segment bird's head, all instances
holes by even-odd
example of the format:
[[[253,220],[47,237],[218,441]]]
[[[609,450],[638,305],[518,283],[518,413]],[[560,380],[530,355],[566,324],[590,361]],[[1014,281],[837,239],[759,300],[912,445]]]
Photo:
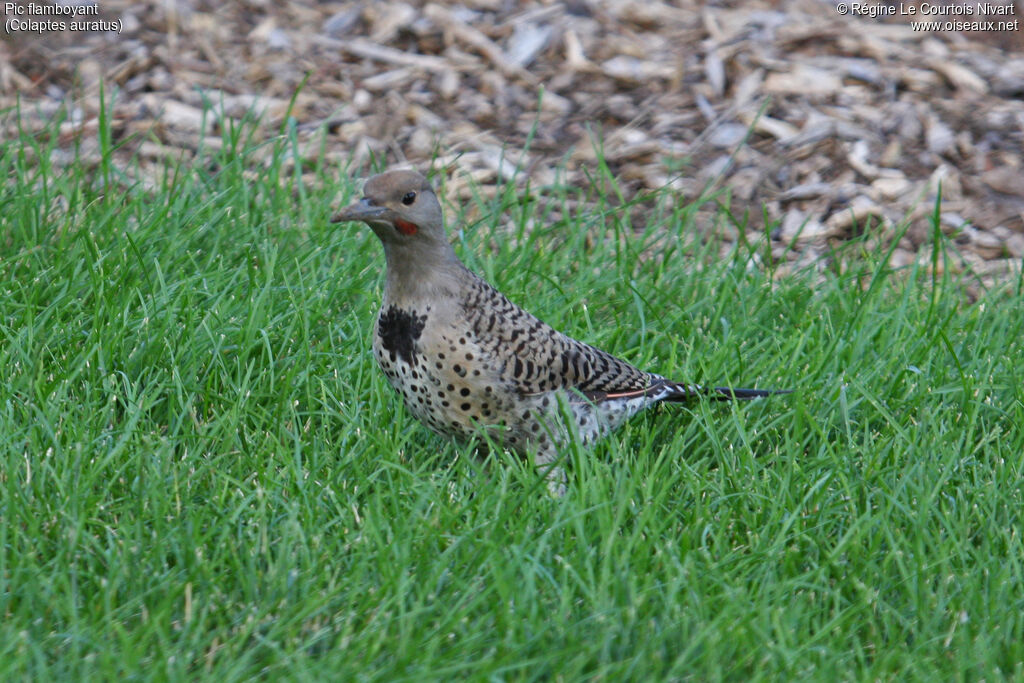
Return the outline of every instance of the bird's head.
[[[372,177],[365,183],[362,200],[346,207],[332,217],[332,222],[361,221],[369,225],[387,248],[393,246],[411,246],[447,243],[440,203],[429,181],[415,170],[393,170]]]

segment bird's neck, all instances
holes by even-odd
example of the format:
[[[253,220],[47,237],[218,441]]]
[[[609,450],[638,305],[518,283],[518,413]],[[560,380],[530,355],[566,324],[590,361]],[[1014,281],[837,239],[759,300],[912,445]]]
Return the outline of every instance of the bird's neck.
[[[386,272],[384,303],[395,303],[401,305],[405,302],[435,301],[453,295],[458,289],[459,282],[467,276],[468,271],[459,260],[451,246],[446,241],[439,244],[410,246],[401,244],[385,244]]]

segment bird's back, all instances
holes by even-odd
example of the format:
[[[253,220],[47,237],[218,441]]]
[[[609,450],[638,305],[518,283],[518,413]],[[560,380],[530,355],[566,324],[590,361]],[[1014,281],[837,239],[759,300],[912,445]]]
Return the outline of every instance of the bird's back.
[[[504,377],[524,396],[559,390],[574,390],[584,395],[596,392],[611,393],[644,390],[655,377],[604,351],[563,334],[515,304],[484,280],[471,273],[470,280],[462,290],[460,306],[469,329],[490,360],[503,368]]]

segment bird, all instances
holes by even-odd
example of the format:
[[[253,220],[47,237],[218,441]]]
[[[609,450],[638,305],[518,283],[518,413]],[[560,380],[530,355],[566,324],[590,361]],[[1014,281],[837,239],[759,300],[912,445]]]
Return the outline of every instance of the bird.
[[[331,223],[360,222],[368,225],[383,244],[385,267],[383,297],[373,333],[372,350],[379,367],[410,413],[436,433],[464,442],[485,432],[490,442],[528,459],[547,478],[549,492],[558,497],[567,491],[562,459],[572,438],[585,448],[621,425],[630,417],[659,403],[687,403],[698,399],[743,400],[784,393],[788,390],[711,387],[671,380],[659,374],[642,370],[607,352],[560,332],[514,303],[461,262],[447,237],[441,205],[432,184],[419,171],[389,170],[366,180],[361,199],[332,215]]]

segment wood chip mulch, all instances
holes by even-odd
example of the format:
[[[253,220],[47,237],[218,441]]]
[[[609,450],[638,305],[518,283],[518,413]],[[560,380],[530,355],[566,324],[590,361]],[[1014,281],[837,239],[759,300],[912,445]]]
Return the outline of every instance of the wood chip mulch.
[[[1019,24],[1000,31],[915,30],[907,16],[841,16],[833,3],[804,0],[759,1],[733,8],[682,0],[675,3],[607,0],[414,2],[234,2],[105,0],[94,18],[117,22],[120,32],[16,32],[0,40],[0,135],[16,133],[15,104],[20,105],[22,129],[39,130],[60,110],[67,114],[55,163],[69,163],[74,142],[87,159],[96,157],[100,80],[117,89],[111,123],[120,159],[154,178],[166,159],[191,158],[201,149],[218,149],[225,120],[256,114],[267,138],[277,135],[296,89],[300,89],[292,110],[306,157],[315,158],[325,129],[329,159],[363,164],[371,157],[444,169],[449,201],[494,189],[496,180],[527,184],[536,193],[560,179],[582,187],[595,181],[600,150],[624,200],[637,199],[636,210],[650,192],[667,186],[676,201],[694,201],[709,188],[725,191],[733,216],[746,215],[747,240],[767,231],[781,270],[823,263],[836,245],[865,233],[883,244],[899,239],[891,258],[894,267],[922,259],[933,230],[930,220],[941,182],[941,230],[953,236],[963,258],[958,264],[987,284],[1018,275],[1024,253],[1024,42]],[[741,220],[725,225],[709,200],[698,223],[731,244]],[[1009,4],[1014,13],[991,20],[1020,20],[1024,8]],[[915,17],[943,21],[960,16]]]

